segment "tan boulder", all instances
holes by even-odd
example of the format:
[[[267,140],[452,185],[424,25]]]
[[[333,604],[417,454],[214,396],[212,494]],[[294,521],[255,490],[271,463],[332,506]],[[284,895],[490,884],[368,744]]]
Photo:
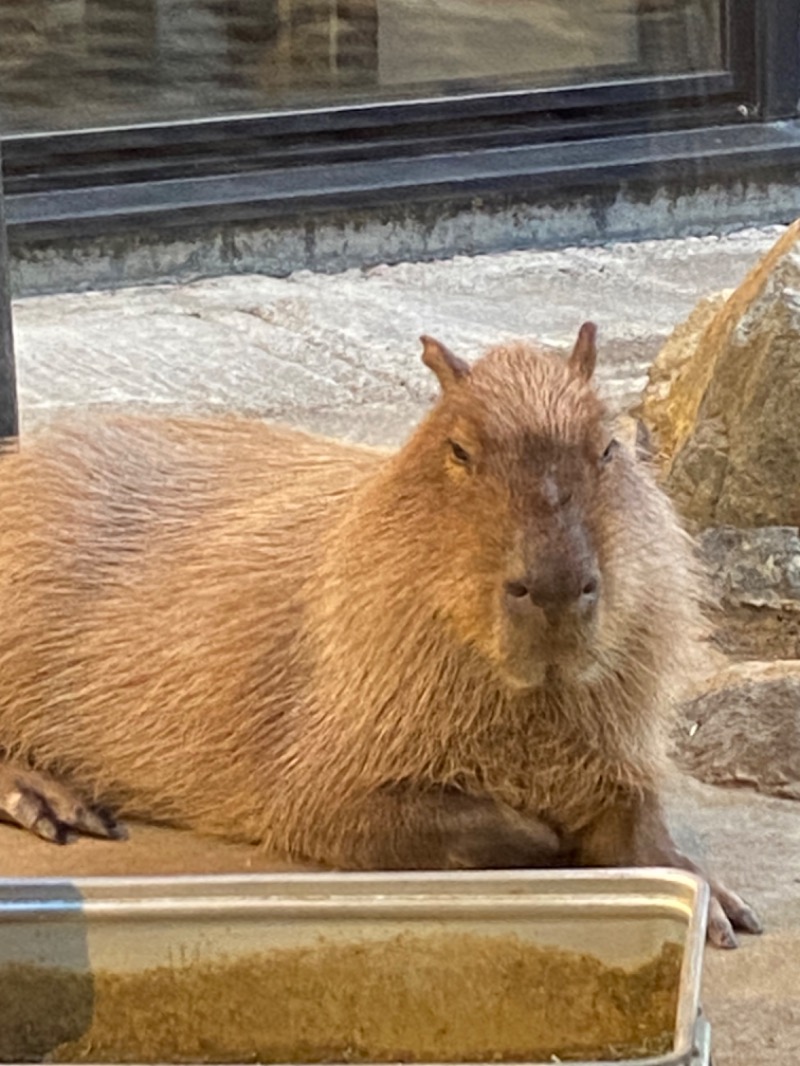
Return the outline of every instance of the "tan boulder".
[[[751,526],[800,524],[800,245],[800,219],[791,225],[732,295],[712,297],[701,302],[687,322],[677,328],[655,362],[637,415],[655,436],[666,487],[690,527],[700,529],[718,525]]]
[[[708,362],[703,362],[693,357],[707,329],[731,294],[727,291],[703,298],[694,309],[687,320],[676,327],[666,341],[648,372],[648,384],[640,406],[635,413],[642,420],[653,437],[662,461],[671,457],[688,434],[694,421],[712,369]]]

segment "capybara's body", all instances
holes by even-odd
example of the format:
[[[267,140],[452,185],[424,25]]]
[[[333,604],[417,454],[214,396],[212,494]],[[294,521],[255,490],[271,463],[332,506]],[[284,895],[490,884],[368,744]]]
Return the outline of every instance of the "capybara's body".
[[[442,384],[443,396],[403,449],[392,455],[233,418],[198,420],[129,416],[67,422],[47,429],[0,462],[0,679],[0,745],[9,761],[56,775],[116,811],[257,842],[280,855],[348,868],[527,864],[545,860],[568,839],[586,863],[655,861],[625,820],[659,789],[671,683],[696,639],[698,614],[690,550],[668,504],[645,470],[612,441],[592,385],[593,332],[584,332],[569,361],[520,344],[494,349],[471,368],[430,340],[425,357]]]
[[[293,792],[304,748],[310,754],[318,702],[311,697],[316,666],[308,636],[306,597],[314,596],[322,561],[322,538],[360,482],[381,460],[370,452],[230,418],[207,422],[122,417],[96,422],[68,422],[48,431],[0,465],[0,594],[9,616],[0,641],[0,745],[13,755],[25,754],[38,766],[58,771],[123,812],[195,826],[203,830],[261,841],[296,853],[302,846],[287,824],[300,795]],[[319,790],[318,767],[305,783],[313,796]],[[336,744],[336,725],[332,729],[318,760]]]

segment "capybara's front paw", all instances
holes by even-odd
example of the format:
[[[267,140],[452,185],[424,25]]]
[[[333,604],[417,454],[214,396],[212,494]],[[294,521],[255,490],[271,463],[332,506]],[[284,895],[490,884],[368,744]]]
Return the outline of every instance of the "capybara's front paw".
[[[735,930],[753,934],[760,934],[763,928],[760,919],[753,909],[735,893],[726,888],[718,882],[712,881],[708,921],[708,940],[717,947],[730,949],[738,946]]]
[[[126,835],[124,830],[109,813],[86,803],[71,789],[48,775],[10,762],[0,763],[0,817],[32,832],[44,839],[59,844],[67,843],[75,834],[85,834],[110,839],[123,839]]]
[[[447,848],[446,865],[451,868],[493,869],[514,868],[538,868],[556,865],[562,849],[562,843],[558,835],[549,825],[532,815],[524,815],[491,801],[473,800],[471,806],[465,809],[450,830]]]

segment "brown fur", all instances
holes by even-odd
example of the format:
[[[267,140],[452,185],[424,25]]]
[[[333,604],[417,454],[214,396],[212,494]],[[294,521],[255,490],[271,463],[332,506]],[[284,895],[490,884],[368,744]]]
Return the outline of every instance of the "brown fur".
[[[482,852],[460,851],[451,826],[486,835],[490,866],[499,825],[536,834],[539,818],[566,840],[590,832],[601,814],[623,797],[654,794],[663,770],[672,678],[679,676],[699,626],[690,546],[651,476],[621,448],[602,464],[610,438],[605,413],[589,381],[594,363],[583,336],[570,362],[520,343],[494,348],[471,369],[429,340],[425,357],[443,383],[443,396],[402,449],[391,455],[240,419],[193,420],[128,416],[67,421],[42,433],[0,464],[0,596],[4,607],[0,645],[0,744],[10,756],[59,775],[121,812],[260,843],[278,854],[342,866],[480,865]],[[509,622],[503,598],[505,583],[546,565],[568,576],[577,554],[596,560],[601,586],[596,619],[555,641],[541,611],[520,627]],[[450,438],[472,456],[469,470],[453,458]]]

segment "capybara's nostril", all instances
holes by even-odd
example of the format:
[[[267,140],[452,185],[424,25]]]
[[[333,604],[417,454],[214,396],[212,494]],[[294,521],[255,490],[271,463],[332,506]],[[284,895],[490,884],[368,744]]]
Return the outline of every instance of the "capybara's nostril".
[[[523,581],[507,581],[505,587],[506,594],[515,599],[521,599],[528,595],[529,591],[528,587]]]
[[[599,583],[596,577],[592,577],[586,581],[581,591],[581,595],[584,600],[585,601],[593,603],[598,599],[599,593]]]
[[[593,609],[599,597],[600,582],[598,573],[592,568],[578,568],[558,562],[553,562],[541,566],[523,582],[515,582],[509,583],[525,589],[532,603],[552,615],[558,613],[569,613],[576,610],[582,613]]]

